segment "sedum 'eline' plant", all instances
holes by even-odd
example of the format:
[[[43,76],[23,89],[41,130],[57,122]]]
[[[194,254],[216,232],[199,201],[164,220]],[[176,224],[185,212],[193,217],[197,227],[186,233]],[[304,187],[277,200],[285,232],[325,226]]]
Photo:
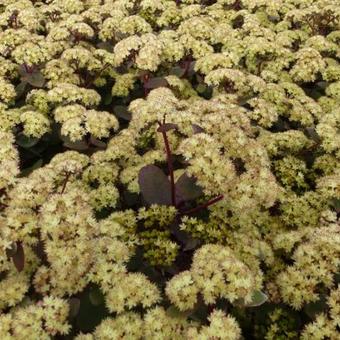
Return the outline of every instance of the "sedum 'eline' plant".
[[[267,339],[336,340],[339,330],[340,206],[340,7],[337,0],[46,0],[1,0],[0,8],[0,339],[7,339],[223,339]]]

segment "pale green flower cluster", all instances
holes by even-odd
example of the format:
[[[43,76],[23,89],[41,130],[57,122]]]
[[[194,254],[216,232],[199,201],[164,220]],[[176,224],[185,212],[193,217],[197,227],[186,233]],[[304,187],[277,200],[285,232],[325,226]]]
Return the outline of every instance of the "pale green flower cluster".
[[[18,153],[13,144],[14,142],[14,137],[12,133],[8,132],[0,132],[1,145],[0,152],[0,190],[6,189],[15,183],[15,178],[19,173],[19,166],[18,168],[19,157]]]
[[[337,327],[339,327],[339,319],[340,315],[339,304],[339,296],[340,291],[339,286],[332,290],[328,299],[327,304],[329,308],[329,315],[322,313],[318,314],[315,321],[307,325],[303,331],[301,339],[305,340],[310,339],[320,339],[325,338],[336,339],[338,335]]]
[[[0,97],[1,103],[3,103],[7,104],[11,102],[15,99],[16,95],[15,89],[13,85],[3,77],[0,77]]]
[[[197,301],[197,294],[201,293],[206,304],[210,304],[215,303],[218,298],[225,298],[232,302],[238,299],[244,299],[246,303],[252,301],[252,292],[260,287],[262,279],[259,272],[258,277],[253,276],[250,269],[243,263],[236,258],[231,250],[226,247],[210,244],[201,247],[194,255],[192,265],[189,271],[182,272],[169,281],[166,288],[166,293],[172,303],[181,310],[192,309]]]
[[[337,273],[339,262],[338,254],[340,250],[339,244],[339,224],[332,222],[322,227],[309,231],[302,231],[298,237],[303,236],[307,241],[300,244],[300,240],[295,237],[298,235],[289,235],[284,239],[284,235],[280,235],[280,242],[276,245],[280,247],[285,247],[287,243],[290,249],[294,243],[296,249],[293,254],[294,265],[289,267],[281,273],[277,278],[277,283],[281,290],[283,300],[291,305],[296,309],[300,309],[303,304],[318,300],[317,286],[321,284],[329,288],[334,285],[333,279],[333,275]]]
[[[70,326],[68,322],[69,307],[67,300],[54,297],[45,297],[44,299],[39,301],[35,304],[29,304],[17,309],[10,313],[1,315],[0,318],[1,323],[0,334],[1,338],[6,339],[34,339],[32,338],[48,339],[58,334],[69,334]]]
[[[61,132],[64,136],[68,136],[71,141],[76,141],[81,139],[88,133],[97,138],[109,137],[110,133],[110,130],[116,130],[118,127],[118,122],[114,115],[104,111],[88,110],[83,106],[78,104],[72,104],[70,105],[60,106],[55,109],[54,116],[55,121],[62,124]]]
[[[340,241],[339,236],[340,166],[340,8],[337,0],[180,0],[48,0],[5,0],[0,2],[0,339],[48,339],[69,334],[79,340],[102,339],[240,339],[250,333],[240,328],[261,309],[248,313],[248,308],[256,306],[255,295],[265,296],[272,310],[265,316],[268,326],[264,331],[255,327],[258,339],[336,339],[339,326],[339,295]],[[166,185],[171,174],[166,147],[171,149],[176,181],[185,173],[199,186],[199,195],[181,202],[181,188],[176,186],[177,206],[148,203],[141,189],[140,171],[148,164],[162,169]],[[86,332],[72,329],[70,300],[83,294],[94,285],[102,292],[108,317]],[[291,312],[306,313],[312,304],[318,304],[325,304],[317,315],[301,317],[299,329],[292,329],[285,324]],[[166,146],[159,125],[162,121],[169,124]],[[160,184],[155,196],[168,195]],[[38,165],[31,162],[38,156]]]
[[[162,307],[157,307],[148,311],[143,319],[136,313],[128,313],[122,314],[115,318],[110,318],[105,320],[98,326],[92,334],[81,334],[76,337],[77,340],[116,339],[124,337],[128,337],[132,339],[150,339],[155,340],[160,338],[165,339],[172,339],[177,337],[192,340],[197,339],[202,340],[211,338],[216,339],[235,340],[240,339],[241,331],[234,317],[227,315],[222,311],[217,309],[210,314],[208,320],[210,325],[200,327],[194,322],[187,321],[182,315],[171,315],[170,310],[165,311]]]

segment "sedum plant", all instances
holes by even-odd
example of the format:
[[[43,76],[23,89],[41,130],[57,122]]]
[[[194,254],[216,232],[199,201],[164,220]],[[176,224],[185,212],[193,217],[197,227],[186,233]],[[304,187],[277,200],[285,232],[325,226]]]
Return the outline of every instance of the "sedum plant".
[[[335,340],[339,331],[340,203],[340,8],[337,0],[84,0],[2,0],[0,7],[0,339],[7,339],[197,339],[269,339]]]

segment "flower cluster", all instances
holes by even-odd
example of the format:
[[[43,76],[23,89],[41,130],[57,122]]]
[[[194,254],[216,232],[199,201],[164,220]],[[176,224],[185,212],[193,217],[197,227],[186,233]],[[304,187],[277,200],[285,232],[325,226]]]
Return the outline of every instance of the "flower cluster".
[[[222,310],[214,310],[209,316],[209,326],[200,326],[192,322],[185,320],[185,318],[171,314],[169,310],[165,311],[162,307],[158,307],[149,310],[143,319],[136,313],[128,313],[122,314],[115,318],[106,319],[98,326],[92,334],[81,334],[76,337],[77,340],[112,339],[118,339],[122,337],[128,337],[132,339],[141,339],[145,338],[152,339],[156,339],[163,338],[168,339],[176,337],[185,338],[191,340],[198,339],[202,340],[212,338],[216,339],[235,340],[240,339],[241,331],[235,320],[232,316],[226,315]]]
[[[239,299],[243,299],[247,302],[251,302],[253,290],[260,288],[262,279],[259,273],[257,278],[253,276],[250,269],[243,263],[234,256],[230,249],[217,245],[207,244],[198,249],[193,258],[193,262],[189,271],[182,272],[170,280],[167,285],[166,290],[167,295],[172,303],[181,310],[192,309],[196,302],[198,293],[202,294],[204,300],[206,304],[211,304],[216,302],[217,298],[227,298],[231,303]]]
[[[0,339],[45,339],[66,336],[80,340],[101,339],[242,339],[336,339],[339,326],[340,190],[340,8],[337,0],[114,0],[2,0],[0,7]]]

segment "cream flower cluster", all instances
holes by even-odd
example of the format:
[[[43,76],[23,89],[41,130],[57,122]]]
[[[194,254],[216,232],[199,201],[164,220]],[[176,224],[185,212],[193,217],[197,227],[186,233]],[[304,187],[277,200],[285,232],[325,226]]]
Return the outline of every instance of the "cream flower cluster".
[[[261,281],[261,277],[253,277],[250,269],[243,263],[236,258],[230,249],[217,245],[208,244],[203,246],[195,253],[190,270],[181,273],[168,282],[166,289],[167,295],[172,303],[181,310],[192,309],[197,301],[197,294],[201,293],[206,304],[210,304],[215,303],[217,298],[227,298],[231,303],[239,299],[244,299],[246,303],[251,301],[253,290],[259,288]]]
[[[114,339],[118,339],[122,337],[128,337],[132,339],[142,339],[146,338],[155,340],[161,338],[168,339],[177,337],[184,338],[191,340],[198,339],[200,340],[212,338],[216,339],[235,340],[241,339],[241,331],[235,320],[232,316],[226,315],[222,310],[214,310],[209,316],[209,326],[204,326],[200,327],[193,322],[188,321],[183,318],[173,316],[167,311],[160,307],[149,310],[143,319],[136,313],[128,313],[122,314],[115,318],[106,319],[98,326],[92,334],[81,334],[76,337],[77,340]]]
[[[109,137],[110,133],[110,130],[116,130],[118,127],[118,121],[113,115],[105,111],[87,110],[84,106],[77,104],[70,105],[58,106],[54,112],[55,121],[62,124],[61,133],[64,135],[69,137],[71,141],[76,141],[81,139],[88,133],[97,138]]]
[[[339,326],[339,304],[340,96],[340,8],[337,0],[241,0],[51,0],[47,1],[3,0],[0,8],[0,339],[46,339],[66,335],[79,339],[240,339],[248,336],[260,339],[336,339]],[[165,183],[170,175],[163,135],[158,129],[162,120],[169,124],[166,132],[177,181],[184,172],[199,186],[200,197],[181,201],[176,207],[145,203],[140,184],[139,171],[147,165],[159,166]],[[72,317],[71,299],[85,296],[92,285],[98,287],[104,298],[106,316],[88,331],[84,331]],[[257,292],[269,308],[250,309]],[[85,145],[80,152],[64,149]],[[318,307],[318,313],[310,315],[310,307]],[[156,195],[167,194],[160,185]],[[263,313],[264,324],[256,315]],[[181,188],[175,187],[180,200]]]

